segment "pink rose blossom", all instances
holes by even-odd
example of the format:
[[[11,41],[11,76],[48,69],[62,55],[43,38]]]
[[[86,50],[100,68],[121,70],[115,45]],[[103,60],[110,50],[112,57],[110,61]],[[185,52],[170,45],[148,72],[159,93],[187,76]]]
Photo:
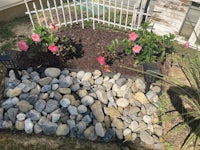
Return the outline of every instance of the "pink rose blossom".
[[[187,41],[184,45],[185,48],[189,48],[190,47],[190,43],[188,42]]]
[[[137,34],[134,32],[130,32],[129,36],[128,34],[129,40],[134,41],[138,38],[138,34]]]
[[[31,37],[33,41],[38,42],[40,42],[41,41],[40,36],[39,34],[33,33]]]
[[[50,45],[49,47],[48,45],[48,50],[52,52],[52,53],[58,51],[59,49],[59,47],[54,45]]]
[[[106,63],[104,57],[100,56],[98,56],[97,60],[100,65],[105,65]]]
[[[141,46],[137,45],[135,45],[132,49],[133,53],[140,53],[140,52],[142,48]]]
[[[55,24],[53,23],[50,24],[50,29],[51,29],[55,30],[56,28]]]
[[[26,52],[28,50],[29,46],[25,41],[19,41],[18,43],[18,47],[21,51],[25,51]]]

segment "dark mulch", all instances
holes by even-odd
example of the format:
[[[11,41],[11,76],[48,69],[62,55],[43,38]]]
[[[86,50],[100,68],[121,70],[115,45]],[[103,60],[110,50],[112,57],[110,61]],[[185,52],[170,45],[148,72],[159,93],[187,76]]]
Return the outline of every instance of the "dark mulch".
[[[127,37],[127,33],[126,33],[119,31],[114,31],[110,29],[97,29],[93,30],[92,28],[82,29],[80,27],[77,27],[73,28],[66,28],[57,33],[60,36],[66,36],[72,39],[75,43],[79,43],[81,45],[78,50],[80,51],[81,56],[74,57],[66,60],[67,61],[63,61],[58,57],[50,53],[41,54],[41,56],[37,58],[31,59],[30,59],[24,55],[20,55],[17,59],[18,63],[21,68],[26,68],[31,66],[34,67],[41,67],[41,66],[45,67],[52,66],[62,68],[66,68],[78,70],[93,71],[96,69],[101,70],[103,73],[103,66],[99,65],[97,61],[97,57],[104,52],[107,51],[107,46],[110,45],[112,40],[116,39],[121,40]],[[124,75],[133,76],[135,76],[142,75],[138,73],[138,72],[124,68],[123,66],[141,70],[143,66],[135,66],[134,64],[134,60],[133,56],[128,55],[116,60],[111,64],[110,65],[110,69],[113,73],[117,73],[119,72]]]

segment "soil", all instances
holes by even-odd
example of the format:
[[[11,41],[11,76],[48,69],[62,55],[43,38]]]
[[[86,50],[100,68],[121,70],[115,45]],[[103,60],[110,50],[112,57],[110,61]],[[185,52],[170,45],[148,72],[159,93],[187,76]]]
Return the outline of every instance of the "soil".
[[[25,54],[20,54],[20,55],[17,59],[18,64],[20,68],[26,68],[30,66],[34,67],[43,66],[43,67],[52,66],[62,68],[66,68],[78,70],[92,71],[97,69],[103,72],[104,72],[104,67],[98,63],[97,58],[99,56],[106,52],[108,52],[108,48],[107,47],[112,43],[110,42],[114,39],[122,40],[127,37],[127,33],[118,31],[114,31],[109,29],[97,29],[93,30],[92,28],[82,29],[80,28],[82,27],[76,26],[78,27],[69,28],[62,30],[56,34],[60,37],[64,36],[68,37],[73,40],[73,41],[76,45],[77,49],[76,55],[75,55],[71,57],[67,56],[68,58],[63,61],[57,56],[51,54],[50,52],[48,53],[41,54],[40,58],[29,59]],[[131,76],[136,76],[140,75],[138,72],[127,69],[122,66],[124,66],[140,70],[142,69],[142,66],[138,66],[134,65],[134,60],[133,56],[129,55],[125,55],[119,59],[114,60],[111,64],[110,62],[106,63],[110,66],[110,69],[112,73],[116,73],[120,72],[122,75]]]

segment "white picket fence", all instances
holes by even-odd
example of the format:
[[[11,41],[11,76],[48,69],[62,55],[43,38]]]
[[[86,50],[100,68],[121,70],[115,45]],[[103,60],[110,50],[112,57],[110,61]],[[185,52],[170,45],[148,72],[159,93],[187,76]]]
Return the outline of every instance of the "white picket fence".
[[[32,24],[34,29],[35,24],[41,25],[45,25],[47,28],[52,22],[57,26],[69,26],[75,24],[81,24],[84,30],[86,22],[91,22],[94,30],[97,23],[106,24],[112,27],[124,28],[124,30],[130,29],[131,30],[137,30],[141,25],[142,21],[146,21],[151,15],[149,11],[149,6],[145,11],[144,7],[147,0],[140,0],[140,6],[134,4],[132,0],[74,0],[72,3],[68,0],[47,0],[45,1],[39,0],[39,6],[32,2],[27,2],[27,0],[24,0],[27,10],[26,14],[28,14],[30,18]]]

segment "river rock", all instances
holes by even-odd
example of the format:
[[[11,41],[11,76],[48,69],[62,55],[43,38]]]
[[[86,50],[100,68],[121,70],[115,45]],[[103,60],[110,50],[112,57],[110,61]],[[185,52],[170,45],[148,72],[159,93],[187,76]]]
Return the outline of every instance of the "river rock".
[[[64,77],[66,78],[59,79],[59,82],[60,88],[69,88],[73,83],[73,78],[69,76]]]
[[[46,68],[44,73],[46,73],[44,74],[48,77],[56,78],[60,75],[61,71],[59,68],[49,67],[50,68]]]
[[[86,106],[88,106],[89,104],[89,106],[93,104],[94,102],[94,98],[88,95],[87,95],[82,98],[81,99],[81,103]]]
[[[79,78],[80,82],[85,74],[85,72],[83,71],[79,71],[77,74],[77,78],[78,80]]]
[[[76,107],[71,105],[68,107],[68,112],[72,115],[78,115],[78,112]]]
[[[76,126],[78,129],[77,134],[81,135],[84,131],[85,130],[87,125],[86,124],[84,121],[80,121]]]
[[[61,112],[60,109],[58,109],[56,110],[50,114],[51,118],[52,123],[53,122],[57,122],[60,118],[61,116]]]
[[[115,118],[114,120],[113,118],[112,125],[111,123],[112,127],[116,127],[118,129],[123,129],[124,128],[124,124],[122,120],[120,119]]]
[[[25,128],[25,122],[24,121],[16,120],[15,125],[16,129],[19,130],[24,130]]]
[[[9,117],[13,124],[15,122],[17,113],[18,113],[18,108],[9,108],[7,112]]]
[[[56,134],[56,132],[58,125],[55,123],[48,121],[47,121],[43,122],[43,124],[41,126],[42,130],[44,133],[44,134],[48,135],[52,135]]]
[[[22,121],[24,121],[26,117],[27,116],[23,113],[19,113],[18,115],[17,113],[17,117],[16,115],[17,120]]]
[[[56,135],[59,136],[64,136],[68,134],[69,134],[70,130],[67,124],[60,124],[57,129],[56,131]]]
[[[30,111],[26,113],[26,117],[31,119],[33,121],[38,121],[41,117],[41,113],[33,109],[31,110]]]
[[[49,85],[52,80],[52,78],[50,77],[44,77],[46,78],[42,78],[37,82],[42,86]]]
[[[121,107],[124,108],[128,106],[129,105],[129,101],[125,98],[120,98],[116,100],[116,104]]]
[[[145,95],[143,95],[145,94],[141,92],[137,92],[134,97],[134,99],[138,100],[141,104],[145,104],[149,102],[148,101]]]
[[[64,98],[60,100],[60,105],[63,107],[68,107],[70,104],[71,103],[69,99],[65,98]]]
[[[44,99],[39,99],[35,104],[34,106],[35,110],[39,111],[37,112],[42,112],[46,105],[46,101],[42,100]]]
[[[105,135],[105,130],[102,124],[102,123],[99,122],[95,124],[95,131],[97,136],[104,137]]]
[[[92,75],[90,72],[86,72],[82,78],[81,81],[84,82],[85,81],[89,81],[91,79]]]
[[[29,118],[25,120],[25,132],[29,134],[33,132],[33,127],[34,125],[30,118]]]
[[[98,98],[98,100],[99,100],[104,104],[108,104],[108,102],[107,93],[103,90],[99,90],[101,89],[98,90],[95,92]]]
[[[104,114],[101,103],[100,101],[96,101],[95,103],[91,105],[91,109],[95,117],[99,122],[103,122],[104,118]]]
[[[98,136],[96,135],[95,131],[95,127],[93,126],[89,126],[84,132],[84,134],[85,138],[91,140],[92,141],[96,140]]]
[[[19,96],[22,92],[22,88],[16,87],[13,89],[9,89],[6,94],[9,98],[10,96],[10,98]]]
[[[146,86],[145,82],[141,79],[139,78],[138,77],[135,81],[136,87],[141,90],[143,90],[141,91],[145,90]]]
[[[47,101],[46,106],[44,110],[45,112],[50,113],[57,109],[58,109],[58,101],[55,100],[51,100],[51,99]]]
[[[12,98],[10,98],[6,99],[1,105],[3,109],[4,108],[6,110],[16,105],[19,101],[20,100],[16,97]]]
[[[22,113],[26,113],[27,112],[33,108],[33,105],[29,104],[29,102],[23,100],[19,102],[18,101],[17,106]]]
[[[0,120],[2,120],[3,119],[4,109],[0,107]]]
[[[146,131],[142,131],[140,134],[140,138],[144,143],[149,144],[149,145],[154,144],[154,138]]]
[[[87,107],[84,105],[79,105],[77,109],[79,113],[81,113],[82,114],[87,112]]]
[[[103,138],[104,141],[107,142],[111,141],[112,138],[114,138],[115,134],[113,130],[111,128],[107,128],[106,131],[105,136]]]
[[[34,133],[37,134],[41,133],[42,132],[42,128],[41,127],[37,122],[34,126]]]
[[[104,107],[104,113],[112,118],[119,118],[121,115],[122,114],[118,111],[120,110],[118,110],[113,107]]]

